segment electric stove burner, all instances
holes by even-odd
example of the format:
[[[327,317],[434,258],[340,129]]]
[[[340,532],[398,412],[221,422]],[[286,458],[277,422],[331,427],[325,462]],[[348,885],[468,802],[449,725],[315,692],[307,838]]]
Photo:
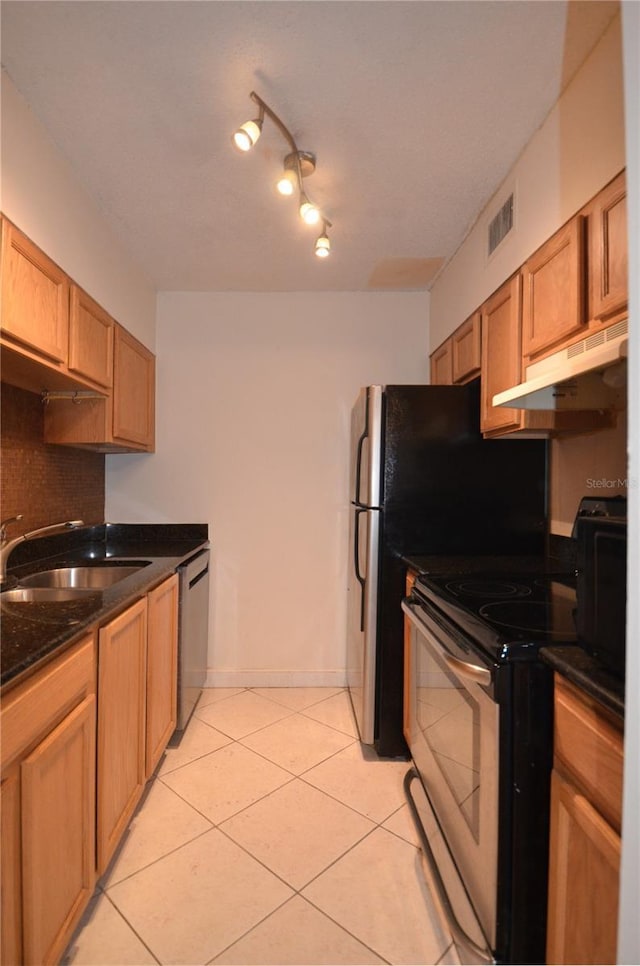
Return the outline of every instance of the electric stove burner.
[[[439,574],[425,574],[418,577],[414,589],[416,598],[437,609],[441,621],[447,621],[453,634],[460,633],[475,646],[482,648],[500,661],[529,655],[546,643],[570,643],[576,640],[575,609],[576,605],[575,574],[549,571],[521,572],[505,568],[499,571]]]
[[[574,636],[576,632],[573,608],[569,601],[558,600],[551,603],[540,601],[511,601],[485,604],[479,609],[479,614],[494,625],[529,634],[542,634],[550,638],[563,639]]]
[[[457,596],[466,596],[480,598],[485,600],[493,598],[500,599],[529,596],[531,592],[530,587],[505,581],[474,579],[451,582],[446,585],[446,589]]]

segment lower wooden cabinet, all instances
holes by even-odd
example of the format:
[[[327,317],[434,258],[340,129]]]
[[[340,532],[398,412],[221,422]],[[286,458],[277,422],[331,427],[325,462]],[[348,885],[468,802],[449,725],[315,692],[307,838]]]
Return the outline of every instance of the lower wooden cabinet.
[[[0,804],[1,849],[0,854],[1,962],[9,966],[58,963],[93,893],[97,876],[105,871],[176,725],[177,699],[178,577],[175,573],[164,582],[23,682],[3,695],[0,722],[2,730]]]
[[[0,717],[3,732],[1,801],[2,941],[2,963],[48,964],[58,962],[93,891],[95,880],[95,751],[96,747],[95,644],[93,635],[89,635],[46,667],[40,674],[13,689],[3,701]]]
[[[554,769],[552,774],[547,946],[547,962],[554,964],[612,964],[616,962],[619,874],[621,843],[620,836],[623,748],[621,723],[596,702],[556,675],[554,743]]]
[[[139,801],[145,785],[145,717],[147,630],[147,601],[144,597],[100,629],[98,645],[98,727],[97,772],[97,864],[99,875],[104,872]]]
[[[616,962],[616,944],[618,920],[618,887],[621,843],[620,837],[601,815],[571,782],[565,780],[555,770],[552,776],[551,805],[552,823],[550,845],[551,868],[549,892],[547,963],[604,964]]]
[[[92,693],[52,731],[21,764],[22,822],[22,879],[24,962],[31,964],[56,962],[63,951],[73,929],[93,892],[95,877],[94,847],[95,745],[96,698]]]
[[[179,579],[175,574],[148,594],[148,622],[146,688],[146,747],[145,762],[147,779],[151,777],[176,726],[177,720],[177,658],[178,636],[178,597]]]

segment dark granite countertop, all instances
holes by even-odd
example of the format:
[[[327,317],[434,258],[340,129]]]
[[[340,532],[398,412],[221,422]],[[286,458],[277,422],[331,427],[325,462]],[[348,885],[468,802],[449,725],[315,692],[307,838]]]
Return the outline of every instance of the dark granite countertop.
[[[4,590],[15,586],[21,578],[42,570],[109,561],[111,566],[128,565],[135,561],[145,564],[137,572],[106,588],[94,591],[76,600],[52,603],[1,603],[1,621],[0,680],[3,690],[16,684],[53,657],[75,642],[92,627],[104,622],[165,579],[183,562],[208,545],[208,526],[204,524],[135,525],[127,524],[106,524],[100,526],[81,528],[60,535],[27,541],[17,546],[10,557],[9,580]]]
[[[625,694],[624,681],[611,673],[594,657],[581,646],[562,645],[558,646],[542,648],[540,654],[543,660],[557,672],[623,719],[625,708]]]

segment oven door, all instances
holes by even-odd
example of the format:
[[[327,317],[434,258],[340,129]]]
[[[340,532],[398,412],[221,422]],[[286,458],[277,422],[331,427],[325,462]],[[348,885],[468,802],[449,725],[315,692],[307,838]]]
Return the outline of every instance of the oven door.
[[[484,950],[489,961],[496,942],[498,835],[499,706],[492,697],[492,667],[458,645],[435,616],[421,603],[409,598],[402,605],[406,620],[407,677],[406,714],[406,737],[413,761],[453,862],[437,860],[438,871],[447,892],[443,906],[450,904],[462,930],[463,944],[470,962],[480,962],[480,949]],[[476,921],[469,925],[469,899]],[[411,803],[415,818],[420,809],[415,800]],[[461,882],[450,881],[457,869]],[[471,944],[464,941],[465,935],[474,938]],[[455,924],[451,924],[454,940],[456,935]]]

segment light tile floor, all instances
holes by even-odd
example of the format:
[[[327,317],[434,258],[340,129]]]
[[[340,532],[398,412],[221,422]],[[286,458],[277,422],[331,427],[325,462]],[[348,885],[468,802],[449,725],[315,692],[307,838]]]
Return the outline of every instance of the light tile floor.
[[[144,964],[237,964],[261,966],[303,966],[307,964],[442,964],[459,962],[424,883],[416,837],[401,790],[407,762],[381,760],[358,742],[347,691],[335,688],[207,688],[179,745],[168,749],[123,842],[99,886],[63,961],[74,966]]]

